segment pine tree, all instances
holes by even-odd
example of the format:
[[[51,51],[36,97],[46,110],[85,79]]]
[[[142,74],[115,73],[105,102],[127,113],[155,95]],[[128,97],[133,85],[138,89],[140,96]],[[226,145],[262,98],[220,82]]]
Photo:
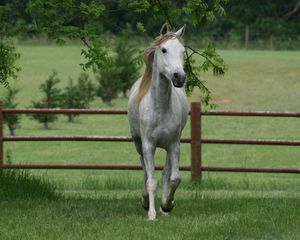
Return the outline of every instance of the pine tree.
[[[127,96],[127,92],[132,86],[134,82],[138,79],[139,75],[139,71],[141,68],[141,55],[139,52],[138,48],[133,45],[128,37],[123,33],[124,34],[120,37],[119,37],[116,43],[116,47],[115,50],[117,55],[116,60],[116,66],[118,66],[117,72],[116,72],[120,82],[120,88],[125,98]]]
[[[4,122],[8,127],[10,135],[13,136],[15,135],[15,130],[20,127],[20,120],[21,116],[20,115],[12,114],[5,114],[4,117]],[[7,90],[6,94],[4,98],[4,104],[5,108],[16,108],[18,104],[16,102],[16,96],[19,91],[18,89],[9,87]]]
[[[53,71],[53,72],[49,77],[44,83],[40,85],[40,90],[42,91],[43,95],[42,99],[39,101],[32,101],[32,106],[30,107],[37,108],[55,108],[59,106],[61,98],[60,89],[59,89],[55,87],[60,81],[60,80],[57,76],[57,72]],[[33,114],[32,117],[33,119],[39,121],[37,122],[43,123],[44,128],[48,130],[48,123],[57,120],[57,116],[55,115],[43,114]]]
[[[104,103],[110,106],[112,105],[112,100],[117,97],[120,90],[121,84],[120,79],[117,74],[118,68],[115,63],[115,56],[113,57],[111,61],[107,63],[106,67],[98,71],[98,75],[96,75],[96,80],[98,81],[99,85],[97,91],[97,95],[101,98]]]
[[[90,104],[94,99],[95,95],[95,87],[91,80],[90,79],[89,75],[85,73],[81,73],[81,74],[78,78],[77,83],[77,87],[80,91],[80,95],[82,95],[81,97],[84,103],[84,108],[89,108]]]
[[[79,77],[76,84],[75,85],[73,79],[70,78],[69,83],[65,88],[62,94],[61,101],[61,103],[62,107],[67,108],[72,108],[76,109],[83,108],[88,108],[90,103],[94,98],[94,87],[92,83],[89,78],[89,74],[82,73]],[[73,122],[75,117],[78,115],[72,114],[68,114],[68,118],[69,122]]]
[[[107,63],[105,68],[99,69],[98,74],[96,78],[99,84],[97,94],[107,105],[111,105],[111,101],[119,95],[117,94],[121,91],[125,98],[127,94],[127,90],[129,90],[134,82],[136,81],[139,75],[139,71],[141,67],[141,55],[137,47],[130,43],[131,42],[129,38],[130,29],[125,29],[122,34],[116,41],[116,46],[114,50],[114,55],[110,56],[110,61]]]
[[[62,94],[62,100],[61,104],[63,108],[81,108],[82,106],[82,102],[80,98],[79,91],[79,90],[73,82],[73,79],[71,78],[70,77],[68,85],[65,88]],[[67,114],[69,123],[74,121],[75,114]]]

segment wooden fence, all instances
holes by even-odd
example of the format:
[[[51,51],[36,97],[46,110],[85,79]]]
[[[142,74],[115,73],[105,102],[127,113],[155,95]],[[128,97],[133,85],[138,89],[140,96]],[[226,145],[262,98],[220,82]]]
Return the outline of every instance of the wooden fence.
[[[254,145],[298,146],[300,146],[300,140],[255,140],[232,139],[210,138],[202,138],[201,133],[201,121],[203,116],[219,116],[260,117],[300,117],[300,112],[273,112],[249,111],[245,112],[237,111],[201,111],[201,107],[200,103],[194,102],[191,103],[190,118],[190,138],[182,138],[180,142],[190,144],[191,148],[191,162],[190,166],[181,166],[180,169],[184,171],[191,171],[191,176],[192,180],[200,180],[203,171],[248,172],[273,173],[300,173],[300,168],[252,168],[236,167],[214,166],[202,166],[202,144],[231,144]],[[132,142],[132,138],[127,136],[39,136],[3,136],[3,126],[4,122],[3,117],[4,114],[94,114],[99,115],[103,114],[118,115],[127,115],[127,110],[87,109],[5,109],[0,100],[0,169],[95,169],[124,170],[140,170],[143,168],[139,165],[128,165],[94,164],[17,164],[9,164],[4,162],[4,142],[29,141],[93,141],[124,142]],[[156,169],[162,170],[164,166],[156,166]]]

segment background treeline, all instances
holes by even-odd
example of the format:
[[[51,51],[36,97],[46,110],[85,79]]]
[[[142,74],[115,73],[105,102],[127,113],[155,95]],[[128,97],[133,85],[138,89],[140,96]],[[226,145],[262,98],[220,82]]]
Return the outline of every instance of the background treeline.
[[[292,49],[300,49],[300,0],[275,0],[271,1],[267,0],[230,0],[222,6],[226,15],[219,14],[218,21],[210,21],[210,15],[203,17],[195,15],[187,16],[183,18],[181,14],[177,14],[172,12],[170,17],[174,23],[179,26],[185,23],[192,27],[201,17],[202,25],[194,28],[190,27],[186,34],[187,37],[205,45],[209,39],[224,47],[251,47],[255,48]],[[139,32],[134,32],[135,36],[139,37],[152,37],[156,34],[162,23],[166,19],[160,18],[160,15],[153,16],[153,11],[133,11],[128,7],[135,4],[141,7],[150,1],[127,1],[120,0],[116,1],[105,1],[105,10],[101,19],[94,21],[93,25],[98,35],[109,34],[117,35],[129,25],[134,29],[139,28]],[[35,1],[16,0],[8,1],[1,0],[0,5],[10,4],[15,11],[11,11],[10,16],[11,20],[15,18],[14,25],[23,30],[18,32],[19,37],[24,38],[29,38],[39,36],[40,30],[37,25],[39,21],[38,17],[31,13],[37,10]],[[74,18],[74,13],[68,22],[64,22],[64,27],[77,25],[78,19]],[[178,9],[185,12],[184,5],[185,1],[179,0],[172,3]],[[216,4],[215,1],[206,0],[207,4]],[[143,29],[148,29],[144,33]],[[57,24],[59,27],[59,18]],[[50,7],[51,1],[48,2]],[[215,6],[208,6],[212,8]]]
[[[241,47],[279,49],[300,49],[300,0],[275,0],[271,1],[265,0],[253,0],[249,1],[245,0],[229,0],[225,6],[226,16],[221,16],[218,21],[212,22],[204,27],[202,31],[199,32],[200,36],[208,37],[216,42],[221,43],[225,46],[234,47]]]

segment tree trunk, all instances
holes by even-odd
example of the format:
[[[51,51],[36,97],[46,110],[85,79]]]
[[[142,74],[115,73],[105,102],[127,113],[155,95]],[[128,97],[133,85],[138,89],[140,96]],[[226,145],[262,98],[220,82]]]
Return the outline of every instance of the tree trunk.
[[[109,100],[105,100],[104,103],[109,106],[111,107],[112,105],[112,100],[111,99]]]
[[[10,136],[15,136],[14,129],[12,126],[8,126],[10,134]]]
[[[70,114],[69,116],[68,114],[68,121],[70,122],[74,122],[74,116]]]
[[[123,93],[123,98],[127,98],[127,89],[123,89],[122,91]]]
[[[271,35],[269,39],[269,46],[271,50],[274,50],[274,39],[272,35]]]
[[[248,49],[249,47],[249,31],[250,33],[249,25],[246,25],[245,28],[245,48]]]
[[[44,129],[48,129],[48,121],[44,121],[43,123]]]

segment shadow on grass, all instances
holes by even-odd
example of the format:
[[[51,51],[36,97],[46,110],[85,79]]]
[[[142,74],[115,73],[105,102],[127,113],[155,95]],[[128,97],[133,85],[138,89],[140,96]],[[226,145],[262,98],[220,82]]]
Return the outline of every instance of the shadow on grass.
[[[31,175],[28,171],[22,170],[0,170],[0,200],[23,199],[38,199],[40,198],[52,200],[57,199],[61,196],[57,193],[55,185],[51,184],[49,181],[44,178],[35,176],[36,175]]]
[[[89,190],[134,190],[141,189],[142,185],[142,180],[140,179],[131,177],[127,175],[126,177],[126,175],[121,177],[120,176],[114,177],[116,176],[110,176],[106,177],[103,179],[98,178],[94,176],[89,176],[82,181],[81,186],[82,184],[82,189]]]

